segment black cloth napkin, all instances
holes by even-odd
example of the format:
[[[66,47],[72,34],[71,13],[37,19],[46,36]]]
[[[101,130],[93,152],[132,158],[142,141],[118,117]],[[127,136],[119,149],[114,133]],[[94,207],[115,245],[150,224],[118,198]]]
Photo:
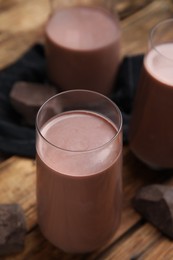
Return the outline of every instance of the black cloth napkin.
[[[35,128],[30,127],[22,124],[22,121],[19,114],[15,112],[10,103],[9,96],[10,91],[14,83],[18,81],[22,81],[44,83],[49,83],[48,79],[46,75],[46,66],[45,62],[44,49],[42,45],[35,45],[21,57],[18,61],[6,68],[0,71],[0,151],[10,155],[16,155],[25,156],[33,158],[35,157]],[[117,81],[116,79],[115,86],[110,97],[119,107],[123,116],[123,125],[124,143],[128,143],[128,128],[133,101],[139,75],[143,60],[143,55],[136,55],[138,56],[125,57],[120,66]]]

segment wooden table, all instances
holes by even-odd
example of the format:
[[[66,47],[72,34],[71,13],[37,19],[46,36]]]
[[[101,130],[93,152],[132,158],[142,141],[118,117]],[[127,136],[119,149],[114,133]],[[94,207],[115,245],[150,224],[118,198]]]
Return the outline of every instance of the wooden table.
[[[169,260],[173,259],[173,241],[169,240],[143,219],[135,211],[132,206],[132,199],[139,188],[145,185],[153,183],[166,183],[171,186],[173,179],[170,174],[166,176],[162,174],[152,171],[134,157],[129,150],[128,146],[124,146],[123,179],[124,194],[123,207],[121,226],[108,245],[93,253],[85,255],[70,255],[64,253],[50,244],[41,234],[37,224],[35,188],[36,171],[35,166],[35,160],[13,156],[8,158],[1,156],[0,171],[0,203],[11,203],[16,202],[20,204],[24,210],[27,222],[27,234],[25,244],[25,249],[19,254],[6,257],[0,259],[27,259],[32,260],[36,259],[41,260],[62,259],[115,259],[119,260],[134,259],[150,259]],[[0,68],[7,66],[17,59],[36,42],[43,40],[44,25],[49,16],[51,10],[50,5],[48,0],[0,0]],[[122,30],[122,57],[125,55],[131,55],[145,52],[147,48],[148,31],[159,21],[173,16],[173,0],[167,0],[143,1],[142,0],[124,1],[115,1],[115,7],[120,14]]]

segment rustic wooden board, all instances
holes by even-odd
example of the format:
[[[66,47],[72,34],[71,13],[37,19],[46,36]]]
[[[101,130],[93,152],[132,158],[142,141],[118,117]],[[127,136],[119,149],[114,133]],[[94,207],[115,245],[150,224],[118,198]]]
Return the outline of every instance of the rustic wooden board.
[[[36,206],[35,191],[35,179],[36,175],[35,168],[35,161],[25,158],[21,158],[13,156],[0,164],[0,203],[14,203],[16,202],[20,204],[24,210],[26,215],[27,225],[28,231],[34,227],[36,223],[36,214],[35,210]]]
[[[148,260],[159,259],[168,260],[172,260],[173,258],[173,242],[169,240],[162,237],[156,242],[158,243],[154,243],[152,247],[147,250],[144,255],[139,258],[139,260],[144,260],[142,259]]]
[[[48,0],[24,0],[26,1],[20,0],[1,0],[0,3],[0,64],[0,68],[3,68],[13,62],[31,46],[35,43],[42,33],[43,31],[43,27],[49,16],[50,12],[50,5]]]
[[[165,182],[172,185],[173,181],[170,174],[164,174],[155,172],[149,169],[136,159],[129,150],[128,145],[124,149],[123,178],[124,194],[122,218],[121,225],[117,232],[110,242],[103,248],[91,254],[83,255],[72,255],[66,254],[53,246],[42,236],[37,225],[36,207],[35,184],[36,174],[35,161],[30,159],[13,156],[0,163],[0,203],[9,203],[16,202],[20,204],[24,210],[27,222],[27,234],[24,252],[20,254],[9,256],[2,259],[8,260],[39,259],[65,259],[115,259],[119,260],[134,259],[173,259],[173,243],[161,235],[154,227],[142,220],[140,215],[135,212],[132,206],[132,199],[138,189],[142,186],[153,183],[160,183]],[[0,0],[0,69],[13,62],[33,44],[43,38],[44,26],[51,12],[50,1],[46,0]],[[147,48],[148,32],[157,22],[169,17],[173,17],[173,2],[168,0],[157,0],[153,1],[132,1],[136,9],[128,9],[129,1],[116,2],[115,6],[123,19],[121,20],[122,34],[122,58],[126,55],[132,55],[146,52]],[[130,10],[127,17],[127,9]],[[124,9],[122,7],[122,2],[124,5]],[[138,9],[136,7],[138,2]]]
[[[133,15],[122,21],[122,53],[122,57],[125,55],[132,55],[146,52],[148,48],[148,41],[149,33],[153,26],[157,24],[159,22],[167,18],[169,18],[173,16],[173,2],[168,0],[156,0],[154,1],[150,1],[150,3]]]

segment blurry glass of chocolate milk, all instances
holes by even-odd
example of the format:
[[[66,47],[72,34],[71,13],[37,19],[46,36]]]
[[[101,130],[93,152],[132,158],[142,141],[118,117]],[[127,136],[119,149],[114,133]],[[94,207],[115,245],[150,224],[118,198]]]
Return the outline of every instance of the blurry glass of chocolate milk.
[[[53,244],[66,252],[75,253],[80,253],[92,251],[101,247],[110,240],[115,233],[118,227],[120,222],[122,198],[122,119],[121,114],[117,106],[106,97],[101,94],[92,91],[82,90],[69,90],[56,95],[49,99],[40,109],[38,113],[36,122],[37,134],[36,144],[37,156],[37,197],[38,221],[41,230],[45,237]]]
[[[119,21],[114,6],[116,1],[110,0],[96,0],[88,1],[84,0],[78,1],[71,0],[67,1],[58,1],[57,7],[51,16],[46,26],[45,33],[45,46],[47,62],[47,69],[49,78],[60,90],[81,89],[94,90],[107,95],[111,92],[118,70],[120,59],[120,30]]]
[[[135,100],[130,129],[130,146],[135,155],[149,166],[156,169],[165,168],[173,168],[173,19],[168,19],[157,24],[151,31],[149,39],[149,50],[144,59],[144,63]]]

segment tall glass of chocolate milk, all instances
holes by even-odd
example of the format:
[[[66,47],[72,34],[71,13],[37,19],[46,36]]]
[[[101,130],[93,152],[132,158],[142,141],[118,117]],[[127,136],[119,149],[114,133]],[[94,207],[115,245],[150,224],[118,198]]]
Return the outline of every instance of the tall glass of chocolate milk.
[[[121,114],[117,106],[105,96],[96,92],[84,90],[69,90],[58,94],[49,99],[39,110],[36,121],[37,136],[36,140],[37,160],[37,197],[38,223],[43,234],[52,244],[66,252],[75,253],[83,253],[95,250],[106,244],[116,232],[120,222],[122,198],[122,119]]]
[[[45,49],[48,75],[50,80],[59,90],[64,91],[74,89],[84,89],[97,91],[105,95],[109,95],[113,87],[116,77],[120,60],[120,29],[119,20],[113,4],[116,1],[98,0],[87,1],[85,0],[80,0],[76,1],[72,0],[66,1],[58,1],[57,7],[51,16],[45,28]]]
[[[173,89],[173,19],[168,19],[157,24],[151,31],[149,39],[149,50],[144,59],[144,63],[135,100],[130,129],[130,137],[129,135],[131,149],[137,157],[151,167],[156,169],[165,168],[173,168]]]

